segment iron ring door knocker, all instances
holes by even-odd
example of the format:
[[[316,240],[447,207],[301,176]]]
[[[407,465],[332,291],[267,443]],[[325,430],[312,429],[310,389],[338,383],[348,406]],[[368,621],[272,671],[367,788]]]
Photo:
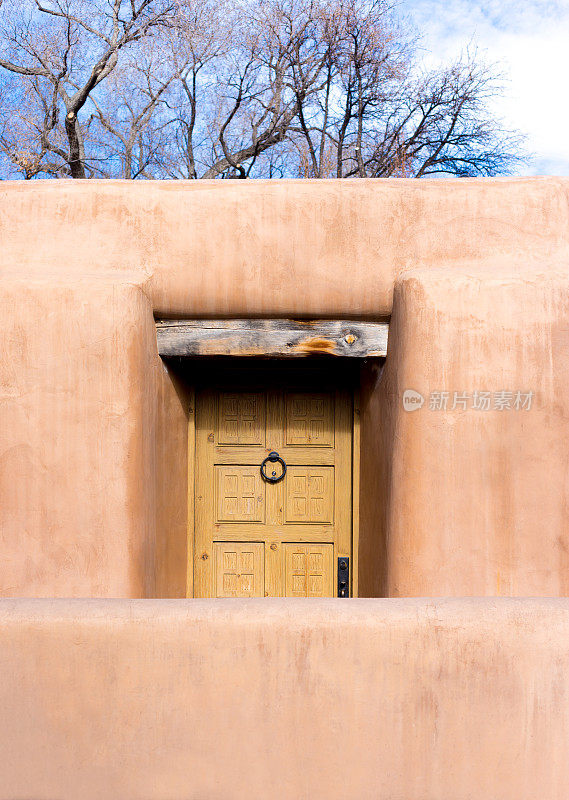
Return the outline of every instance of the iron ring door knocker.
[[[271,483],[276,483],[284,479],[287,469],[284,459],[275,451],[271,451],[267,457],[263,461],[260,467],[261,474],[264,480]],[[272,475],[268,476],[264,468],[267,462],[275,463],[279,461],[282,467],[282,472],[280,476],[276,476],[276,471],[272,470]]]

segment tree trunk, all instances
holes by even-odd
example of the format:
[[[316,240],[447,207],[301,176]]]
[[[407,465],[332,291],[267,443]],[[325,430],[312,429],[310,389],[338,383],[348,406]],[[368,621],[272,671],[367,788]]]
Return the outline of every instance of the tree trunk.
[[[82,139],[76,115],[73,111],[66,114],[65,123],[65,127],[69,145],[69,165],[72,177],[78,179],[85,179],[86,177],[83,154]]]

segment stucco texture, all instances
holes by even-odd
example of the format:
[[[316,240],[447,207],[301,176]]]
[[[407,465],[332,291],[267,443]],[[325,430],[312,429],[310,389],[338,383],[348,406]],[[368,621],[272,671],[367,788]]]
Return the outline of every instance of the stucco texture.
[[[503,595],[556,596],[569,594],[569,318],[569,285],[566,272],[554,262],[547,268],[484,272],[472,265],[470,270],[416,269],[407,271],[396,284],[388,357],[365,428],[380,440],[370,472],[379,467],[368,527],[381,527],[383,547],[377,550],[386,563],[374,566],[383,582],[377,593],[386,596],[418,596]],[[410,388],[425,397],[424,407],[411,412],[403,410],[402,395]]]
[[[303,798],[380,800],[566,800],[569,783],[569,604],[562,600],[414,600],[270,601],[4,601],[0,606],[0,753],[0,794],[1,798],[153,800]]]
[[[0,187],[0,597],[182,597],[186,594],[187,424],[189,401],[157,355],[153,316],[261,316],[392,318],[385,371],[363,381],[360,592],[367,596],[436,595],[564,595],[568,594],[569,388],[567,359],[569,296],[569,181],[558,179],[448,181],[306,181],[182,183],[63,182],[3,183]],[[409,387],[422,393],[487,390],[533,391],[531,411],[420,410],[409,414],[401,406],[402,392]]]

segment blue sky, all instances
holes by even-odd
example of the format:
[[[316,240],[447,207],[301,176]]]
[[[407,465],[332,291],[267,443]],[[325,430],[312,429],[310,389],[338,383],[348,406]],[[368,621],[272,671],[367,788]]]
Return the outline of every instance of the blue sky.
[[[408,14],[423,37],[423,45],[429,52],[427,62],[450,59],[472,42],[489,61],[500,63],[508,78],[505,95],[497,105],[495,111],[511,127],[528,135],[527,146],[534,157],[525,172],[532,175],[569,175],[569,0],[484,0],[478,3],[467,0],[402,0],[402,10]]]

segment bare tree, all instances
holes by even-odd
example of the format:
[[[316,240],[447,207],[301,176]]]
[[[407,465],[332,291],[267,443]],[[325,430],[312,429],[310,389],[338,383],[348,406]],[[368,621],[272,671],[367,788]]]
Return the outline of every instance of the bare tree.
[[[91,103],[94,110],[85,127],[91,141],[91,150],[88,161],[94,174],[103,177],[119,177],[127,179],[150,178],[155,176],[162,154],[167,146],[172,122],[165,108],[166,99],[174,81],[179,78],[179,69],[166,58],[160,45],[153,41],[143,51],[127,56],[108,79],[108,90],[99,98],[91,97]]]
[[[505,129],[489,110],[491,102],[502,90],[501,77],[496,65],[486,65],[476,52],[467,52],[455,63],[424,75],[417,64],[415,40],[412,33],[401,26],[393,15],[393,6],[381,0],[364,4],[357,0],[344,0],[333,10],[335,42],[330,42],[325,84],[322,92],[300,103],[299,115],[288,134],[298,151],[298,174],[304,177],[416,177],[444,173],[461,176],[476,175],[494,175],[511,171],[522,161],[523,138]]]
[[[509,173],[523,161],[523,136],[505,129],[489,110],[491,101],[500,93],[501,77],[495,66],[486,64],[474,53],[467,52],[447,69],[421,75],[411,83],[403,85],[389,113],[378,119],[380,123],[368,140],[365,162],[370,175],[376,177],[396,175],[420,177],[445,173],[463,177]]]
[[[474,50],[453,64],[425,73],[413,29],[399,15],[395,0],[235,0],[231,3],[207,0],[5,0],[0,4],[0,106],[5,124],[0,123],[0,147],[5,173],[24,177],[229,178],[302,176],[315,178],[452,175],[492,175],[511,172],[523,159],[521,136],[506,130],[490,109],[503,88],[497,67],[485,64]]]
[[[353,172],[353,161],[359,176],[367,177],[363,154],[363,144],[378,105],[386,103],[397,89],[401,78],[406,72],[410,37],[398,25],[393,13],[393,4],[382,0],[363,3],[358,0],[341,0],[335,6],[320,14],[321,29],[320,38],[325,49],[324,78],[322,90],[318,95],[306,98],[299,94],[298,122],[290,131],[299,153],[299,173],[308,177],[343,177],[348,172]]]
[[[170,145],[163,151],[161,165],[165,176],[173,178],[197,178],[210,164],[204,160],[203,152],[209,141],[210,118],[212,114],[219,75],[233,48],[234,24],[238,24],[238,17],[234,10],[221,5],[213,0],[195,0],[180,7],[177,26],[169,38],[170,60],[176,71],[177,78],[167,101],[170,123]]]
[[[84,134],[79,115],[93,92],[116,68],[121,50],[150,36],[155,28],[167,25],[176,9],[176,4],[167,0],[99,0],[90,3],[85,0],[26,0],[15,3],[8,0],[0,11],[3,16],[0,35],[4,43],[0,66],[12,73],[46,83],[52,87],[55,97],[63,103],[65,109],[64,124],[67,141],[66,163],[73,178],[85,178],[87,174]]]
[[[12,169],[28,180],[41,175],[48,177],[58,177],[63,163],[57,152],[60,148],[56,137],[50,140],[58,123],[58,115],[57,100],[36,77],[19,87],[20,91],[0,91],[0,151],[11,165]]]
[[[309,98],[321,89],[323,55],[318,35],[319,11],[315,3],[302,0],[269,0],[262,4],[239,9],[239,14],[224,14],[230,25],[230,31],[220,23],[217,30],[225,30],[222,38],[207,49],[208,61],[201,53],[197,59],[193,53],[192,67],[182,81],[184,94],[177,106],[179,124],[184,134],[180,139],[186,149],[191,169],[187,177],[248,177],[253,174],[261,158],[286,141],[292,124],[299,112],[299,97]],[[270,156],[262,162],[261,170],[276,161]],[[194,135],[199,136],[199,148],[194,143]],[[198,80],[201,71],[201,96]],[[186,97],[189,105],[184,114]]]

